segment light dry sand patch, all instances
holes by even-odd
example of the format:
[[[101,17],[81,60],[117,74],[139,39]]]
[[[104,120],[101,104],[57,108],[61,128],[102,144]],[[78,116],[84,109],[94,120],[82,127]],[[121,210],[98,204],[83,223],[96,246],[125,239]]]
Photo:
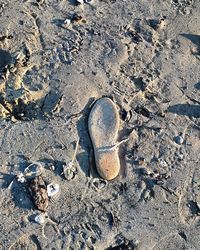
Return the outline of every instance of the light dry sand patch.
[[[25,1],[0,1],[0,144],[1,148],[0,161],[0,187],[0,249],[154,249],[199,249],[200,239],[198,234],[200,206],[199,194],[200,110],[199,64],[200,36],[199,32],[200,22],[200,3],[196,0],[137,1],[97,0],[79,5],[74,1],[63,0]],[[96,171],[92,146],[88,131],[88,116],[95,101],[104,96],[114,99],[120,115],[120,129],[118,141],[128,137],[128,142],[120,146],[119,153],[121,168],[120,175],[112,181],[104,182],[99,176]],[[34,219],[38,212],[28,191],[25,184],[14,181],[11,189],[7,189],[14,176],[23,170],[31,163],[39,160],[45,166],[46,178],[58,183],[61,191],[58,200],[49,203],[48,216],[56,224],[48,222],[43,226],[36,223]],[[77,140],[79,140],[76,158],[74,162],[75,171],[72,178],[66,179],[62,172],[66,163],[72,159]],[[70,24],[66,25],[65,19],[71,20]]]

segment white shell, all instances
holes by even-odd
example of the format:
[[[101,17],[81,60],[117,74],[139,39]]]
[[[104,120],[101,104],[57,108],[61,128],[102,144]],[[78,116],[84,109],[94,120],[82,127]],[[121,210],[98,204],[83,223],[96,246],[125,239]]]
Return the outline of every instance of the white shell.
[[[106,187],[108,182],[105,180],[97,178],[94,178],[92,182],[92,183],[95,188],[95,189],[100,190],[101,190]]]
[[[80,4],[84,4],[84,0],[75,0]]]
[[[69,26],[71,24],[71,20],[69,19],[65,19],[64,24],[66,25],[64,26]]]
[[[36,162],[34,162],[31,164],[26,168],[25,168],[24,172],[24,176],[27,177],[35,177],[41,175],[44,171],[44,167],[40,164],[42,163]]]
[[[17,180],[18,181],[22,183],[24,183],[26,181],[25,178],[25,177],[23,173],[19,173],[21,174],[18,174],[16,178]]]
[[[56,183],[49,183],[51,184],[47,185],[47,191],[48,197],[52,198],[54,196],[59,193],[60,189],[59,185]]]
[[[93,3],[93,0],[85,0],[85,3]]]
[[[56,171],[54,170],[56,169],[54,165],[50,163],[50,164],[47,165],[48,169],[52,171]]]
[[[46,224],[45,223],[45,215],[43,214],[39,214],[35,216],[34,221],[39,224],[42,225]]]

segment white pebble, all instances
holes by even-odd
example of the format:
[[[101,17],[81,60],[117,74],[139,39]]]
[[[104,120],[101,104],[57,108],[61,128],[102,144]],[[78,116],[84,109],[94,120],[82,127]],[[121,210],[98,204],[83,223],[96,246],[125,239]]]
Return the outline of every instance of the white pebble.
[[[65,19],[64,23],[65,27],[67,27],[71,24],[71,20],[69,19]]]
[[[45,216],[43,214],[39,214],[35,216],[34,221],[39,224],[42,225],[46,224],[45,223]]]
[[[51,184],[47,185],[47,191],[48,197],[52,198],[50,197],[52,197],[58,193],[60,188],[59,189],[59,185],[55,183],[49,183]]]
[[[176,136],[175,138],[175,142],[180,145],[183,144],[184,140],[182,136]]]

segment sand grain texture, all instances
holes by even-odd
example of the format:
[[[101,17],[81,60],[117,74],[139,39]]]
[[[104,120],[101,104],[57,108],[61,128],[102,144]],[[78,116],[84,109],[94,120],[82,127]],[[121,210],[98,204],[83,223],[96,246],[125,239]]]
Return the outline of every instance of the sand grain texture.
[[[0,0],[0,173],[0,249],[112,249],[112,247],[127,246],[140,250],[177,249],[199,249],[200,242],[199,227],[200,200],[199,196],[200,174],[199,168],[200,156],[200,41],[200,4],[198,0],[168,0],[164,1],[130,0],[97,0],[79,5],[70,0],[18,1]],[[129,138],[119,149],[121,171],[116,180],[103,182],[96,171],[92,144],[88,129],[88,118],[94,102],[106,96],[111,98],[119,108],[120,122],[118,140]],[[48,217],[57,224],[45,224],[43,232],[41,226],[35,223],[33,218],[38,213],[24,184],[14,181],[11,189],[7,189],[15,175],[22,171],[31,163],[37,161],[44,163],[47,180],[52,180],[59,184],[61,192],[57,201],[48,205]],[[79,143],[76,158],[74,162],[75,175],[67,181],[62,174],[64,164],[72,159],[78,137]],[[73,20],[69,26],[63,25],[66,19]],[[74,21],[76,15],[81,16],[78,21]]]

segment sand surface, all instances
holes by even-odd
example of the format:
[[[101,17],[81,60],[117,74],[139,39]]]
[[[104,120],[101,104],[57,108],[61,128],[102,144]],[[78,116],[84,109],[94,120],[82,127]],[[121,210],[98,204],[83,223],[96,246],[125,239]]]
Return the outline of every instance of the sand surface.
[[[0,249],[78,249],[131,249],[146,250],[185,249],[196,250],[200,249],[199,219],[200,211],[200,65],[200,0],[95,0],[79,5],[74,0],[0,0],[0,183]],[[103,96],[108,96],[116,103],[121,117],[119,139],[130,138],[120,148],[121,172],[118,178],[108,183],[100,179],[95,170],[94,158],[87,125],[89,112],[94,101]],[[60,194],[54,202],[49,202],[48,213],[49,218],[43,226],[34,221],[36,215],[41,214],[35,206],[25,183],[14,181],[12,187],[8,189],[12,179],[34,161],[39,161],[44,165],[47,179],[60,185]],[[62,173],[64,164],[72,159],[76,143],[80,139],[74,166],[67,180]]]

